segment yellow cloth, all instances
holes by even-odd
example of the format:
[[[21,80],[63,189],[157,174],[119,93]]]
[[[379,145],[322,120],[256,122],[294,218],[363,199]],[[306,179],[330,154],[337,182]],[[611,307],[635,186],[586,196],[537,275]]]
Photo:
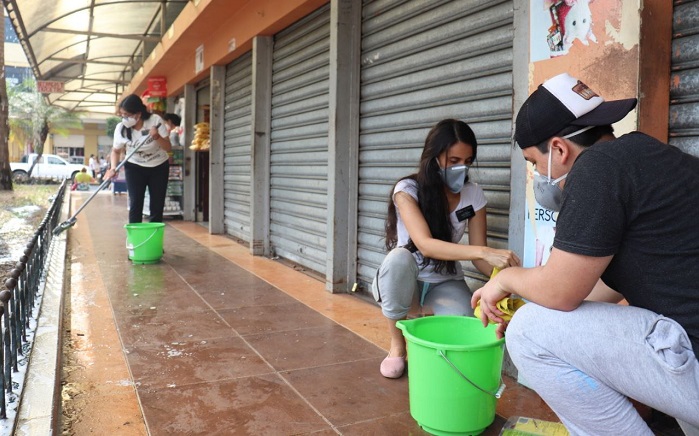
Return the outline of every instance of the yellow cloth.
[[[525,304],[525,301],[519,298],[512,298],[506,297],[499,301],[495,306],[504,314],[500,316],[505,322],[509,322],[516,311]],[[481,313],[480,304],[480,300],[474,310],[474,317],[480,318]],[[495,321],[489,320],[490,323],[494,323]]]
[[[504,314],[499,318],[502,318],[504,322],[509,322],[516,311],[525,304],[525,300],[518,298],[513,298],[507,297],[500,300],[495,306]],[[480,318],[481,313],[480,304],[480,300],[479,300],[475,309],[474,310],[474,317]],[[491,279],[501,270],[495,267],[491,275]],[[495,322],[489,319],[489,323],[493,323]]]

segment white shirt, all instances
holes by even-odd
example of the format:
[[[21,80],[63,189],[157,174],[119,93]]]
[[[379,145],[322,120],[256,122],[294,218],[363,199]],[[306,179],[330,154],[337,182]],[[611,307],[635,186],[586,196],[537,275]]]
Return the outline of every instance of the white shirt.
[[[154,167],[163,163],[169,159],[168,153],[159,146],[149,135],[150,128],[159,124],[158,132],[161,137],[168,138],[169,134],[164,122],[158,114],[152,114],[148,119],[143,121],[143,127],[139,130],[131,128],[131,141],[126,135],[122,135],[122,122],[118,123],[115,129],[113,146],[117,151],[125,147],[127,156],[134,148],[143,143],[139,149],[128,161],[144,167]]]
[[[92,171],[98,171],[98,173],[100,169],[100,165],[97,159],[95,158],[90,158],[89,163],[90,169],[94,170]]]
[[[474,183],[469,183],[465,184],[461,191],[459,203],[454,210],[450,212],[449,216],[453,230],[452,237],[452,242],[459,243],[465,233],[468,220],[459,221],[455,212],[469,205],[473,207],[474,212],[484,208],[487,202],[481,187]],[[436,273],[432,264],[422,266],[423,257],[420,252],[413,253],[421,270],[418,275],[418,280],[429,283],[440,283],[447,280],[463,279],[463,270],[457,264],[457,271],[455,275],[448,275],[444,269],[441,273]],[[404,179],[397,183],[393,193],[393,200],[395,205],[395,195],[399,192],[404,192],[408,194],[417,201],[418,197],[417,186],[417,182],[412,179]],[[398,208],[396,208],[397,220],[397,246],[403,246],[407,244],[409,240],[409,234],[401,218]]]

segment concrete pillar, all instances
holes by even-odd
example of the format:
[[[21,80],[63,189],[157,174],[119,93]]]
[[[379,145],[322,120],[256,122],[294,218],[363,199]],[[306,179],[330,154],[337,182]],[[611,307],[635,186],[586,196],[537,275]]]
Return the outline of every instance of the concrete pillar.
[[[210,73],[211,90],[210,97],[210,136],[211,144],[209,154],[210,158],[209,165],[209,233],[214,234],[221,234],[225,233],[224,218],[224,118],[225,94],[225,66],[211,66]]]
[[[328,166],[328,197],[326,289],[331,292],[349,292],[356,276],[356,256],[358,168],[359,128],[361,16],[361,3],[353,0],[331,0],[329,104]]]
[[[529,2],[514,2],[514,22],[513,59],[513,117],[511,134],[514,135],[514,125],[519,109],[529,94],[529,81],[528,77],[529,65],[529,6]],[[509,226],[508,236],[509,248],[514,251],[522,258],[524,250],[524,237],[526,217],[526,162],[519,147],[513,146],[511,150],[511,182]]]
[[[671,77],[673,22],[673,2],[644,2],[640,12],[639,77],[638,130],[648,134],[664,142],[668,141],[670,98]]]
[[[251,186],[251,211],[250,221],[251,229],[250,250],[251,254],[268,256],[270,252],[269,230],[270,226],[270,156],[272,61],[273,38],[269,36],[257,36],[253,38],[252,59],[252,97],[251,120],[252,127]]]
[[[184,127],[184,161],[183,165],[184,173],[184,180],[183,184],[184,188],[183,205],[183,219],[189,221],[194,221],[196,216],[196,184],[195,153],[189,149],[194,136],[194,122],[196,118],[196,92],[193,84],[187,84],[184,88],[184,97],[185,101],[182,124]]]
[[[518,111],[529,94],[528,74],[529,70],[529,22],[530,18],[529,11],[529,2],[514,2],[514,29],[513,52],[513,105],[512,136],[514,132],[514,124]],[[522,259],[524,252],[526,213],[526,162],[523,157],[521,150],[518,146],[513,146],[511,150],[511,168],[509,229],[508,234],[508,248],[514,250]],[[506,352],[503,364],[503,372],[512,377],[517,378],[517,370]]]

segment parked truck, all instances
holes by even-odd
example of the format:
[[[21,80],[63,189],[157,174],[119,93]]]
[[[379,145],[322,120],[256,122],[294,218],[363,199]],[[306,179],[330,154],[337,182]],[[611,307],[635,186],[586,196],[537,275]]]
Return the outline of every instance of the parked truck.
[[[31,178],[63,180],[67,178],[72,179],[86,165],[72,164],[59,156],[52,154],[43,154],[32,170]],[[13,180],[18,181],[26,181],[29,177],[29,170],[38,154],[29,154],[25,162],[10,162]]]

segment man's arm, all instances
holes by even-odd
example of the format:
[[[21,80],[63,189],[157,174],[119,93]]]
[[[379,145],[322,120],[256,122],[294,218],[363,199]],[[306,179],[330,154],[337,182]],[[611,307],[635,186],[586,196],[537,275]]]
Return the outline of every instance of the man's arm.
[[[624,298],[623,295],[617,292],[608,286],[600,279],[595,285],[591,292],[585,299],[589,301],[595,301],[613,303],[618,303]]]
[[[611,260],[613,256],[596,257],[574,254],[553,248],[546,264],[538,268],[505,270],[498,274],[504,290],[519,295],[528,300],[549,308],[566,311],[575,309],[591,292]]]
[[[589,296],[613,256],[598,257],[586,256],[567,252],[554,248],[546,264],[535,268],[522,268],[516,267],[504,269],[483,287],[475,292],[472,299],[473,308],[480,298],[482,314],[496,322],[502,322],[501,313],[495,306],[498,301],[512,294],[516,294],[535,303],[548,308],[565,311],[571,311],[578,307],[585,298]]]

